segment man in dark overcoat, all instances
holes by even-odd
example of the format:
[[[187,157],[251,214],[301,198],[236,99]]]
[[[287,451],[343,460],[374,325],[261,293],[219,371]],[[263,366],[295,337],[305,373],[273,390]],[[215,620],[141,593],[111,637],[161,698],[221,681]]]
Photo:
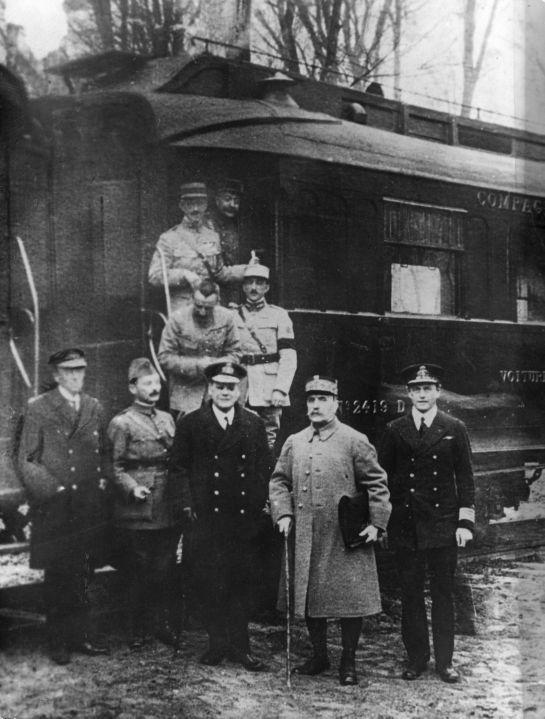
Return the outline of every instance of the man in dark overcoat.
[[[105,653],[106,649],[90,641],[89,610],[87,591],[95,559],[104,539],[107,508],[107,481],[110,474],[102,409],[99,401],[82,392],[87,363],[83,351],[76,349],[66,349],[53,354],[49,361],[58,387],[30,400],[24,420],[19,451],[19,464],[31,511],[31,543],[30,566],[44,570],[44,592],[51,657],[61,665],[70,661],[70,650],[74,649],[91,655]]]
[[[341,685],[357,684],[355,654],[362,626],[362,617],[382,611],[373,543],[386,527],[391,510],[386,474],[377,461],[375,449],[365,436],[337,419],[337,381],[317,375],[308,380],[305,386],[310,426],[287,438],[270,481],[270,497],[272,518],[281,533],[287,535],[295,523],[294,600],[294,614],[305,618],[313,649],[312,657],[294,670],[297,674],[317,675],[329,668],[327,645],[327,618],[340,618],[343,650],[339,671]],[[347,551],[343,542],[338,517],[339,500],[344,496],[356,498],[359,493],[367,493],[369,505],[368,525],[359,533],[367,543],[356,550]],[[279,608],[283,608],[284,591],[281,585]]]
[[[264,422],[256,415],[237,404],[240,395],[239,382],[247,374],[243,366],[229,362],[219,362],[208,366],[205,371],[210,399],[203,407],[182,417],[177,424],[170,467],[171,480],[180,510],[184,509],[183,489],[188,484],[193,518],[191,548],[191,561],[197,597],[200,604],[209,638],[209,649],[201,658],[203,665],[218,665],[226,656],[251,671],[261,671],[265,666],[250,653],[248,626],[255,575],[255,558],[258,547],[257,540],[266,501],[271,463]]]
[[[430,650],[424,593],[426,566],[428,571],[432,604],[432,630],[436,671],[442,680],[451,683],[459,682],[459,675],[452,666],[454,631],[453,583],[457,560],[457,547],[464,547],[474,536],[474,484],[470,446],[465,424],[437,409],[437,400],[440,394],[442,370],[437,364],[412,365],[402,371],[412,405],[410,413],[387,424],[379,450],[379,460],[388,473],[392,505],[392,513],[388,527],[389,546],[395,550],[402,595],[402,637],[409,658],[402,678],[413,681],[426,669],[430,656]]]

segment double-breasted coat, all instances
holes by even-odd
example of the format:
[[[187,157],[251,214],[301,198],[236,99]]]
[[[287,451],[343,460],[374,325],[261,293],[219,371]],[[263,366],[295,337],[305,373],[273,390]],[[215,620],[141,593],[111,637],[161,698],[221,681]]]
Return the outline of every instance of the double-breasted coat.
[[[379,449],[379,461],[388,474],[392,506],[392,512],[388,528],[389,544],[394,549],[420,550],[454,545],[456,528],[464,522],[464,509],[471,514],[474,506],[474,484],[470,446],[465,425],[460,421],[439,410],[433,421],[421,439],[411,414],[390,422],[385,429]]]
[[[238,362],[240,358],[240,341],[233,317],[232,312],[220,306],[215,306],[212,317],[207,323],[201,324],[194,319],[193,307],[189,305],[174,312],[164,328],[159,347],[158,358],[163,368],[167,371],[169,380],[170,409],[187,413],[197,409],[201,406],[207,390],[207,382],[203,371],[210,363],[215,361]]]
[[[111,466],[107,451],[105,426],[101,404],[94,398],[82,393],[79,413],[74,418],[69,404],[57,388],[29,401],[24,421],[19,450],[19,466],[31,509],[31,567],[45,568],[60,561],[73,550],[100,554],[107,524],[109,500],[106,481],[111,477]]]
[[[375,450],[366,437],[335,418],[319,431],[311,426],[287,438],[270,481],[270,495],[272,518],[275,523],[283,516],[291,516],[295,519],[294,609],[296,616],[327,617],[359,617],[382,611],[374,551],[372,546],[347,551],[344,546],[338,522],[338,502],[343,495],[354,496],[360,491],[368,492],[370,522],[380,529],[385,529],[390,515],[390,507],[386,473],[378,463]],[[278,605],[283,606],[283,589],[281,580]]]
[[[209,402],[201,408],[183,417],[177,425],[170,466],[170,476],[178,510],[183,509],[187,490],[189,487],[190,505],[196,518],[192,526],[191,562],[209,586],[222,579],[223,564],[233,566],[233,557],[239,567],[242,581],[251,581],[252,568],[247,558],[256,551],[255,541],[261,526],[266,499],[271,463],[264,425],[261,419],[254,414],[236,405],[233,423],[227,430],[221,429]]]

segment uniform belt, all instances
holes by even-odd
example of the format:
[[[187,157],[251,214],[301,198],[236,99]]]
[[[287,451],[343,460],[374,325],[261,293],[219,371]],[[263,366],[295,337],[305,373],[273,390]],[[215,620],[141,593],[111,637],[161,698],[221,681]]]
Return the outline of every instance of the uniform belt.
[[[278,362],[280,358],[279,353],[272,353],[270,354],[253,354],[243,355],[241,359],[242,364],[250,365],[265,364],[269,363]]]

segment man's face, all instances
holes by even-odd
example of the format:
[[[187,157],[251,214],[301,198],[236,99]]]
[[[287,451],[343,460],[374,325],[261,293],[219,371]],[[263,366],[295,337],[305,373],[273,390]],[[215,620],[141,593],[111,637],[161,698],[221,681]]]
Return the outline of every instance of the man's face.
[[[330,394],[313,393],[307,396],[307,414],[312,424],[325,424],[330,421],[335,417],[338,407],[338,401],[336,397]]]
[[[196,291],[194,295],[193,304],[193,316],[196,321],[201,324],[208,322],[212,317],[214,309],[218,301],[218,295],[214,293],[206,297],[201,292]]]
[[[257,277],[249,277],[243,280],[243,290],[247,299],[253,302],[257,302],[261,300],[269,290],[269,285],[265,278]]]
[[[74,368],[58,367],[54,373],[54,378],[57,384],[73,394],[77,394],[82,391],[86,370],[84,367]]]
[[[207,198],[202,196],[182,196],[179,205],[184,214],[192,225],[201,225],[207,208]]]
[[[209,394],[213,404],[221,411],[226,412],[232,408],[240,397],[240,392],[239,383],[227,382],[216,382],[212,381],[209,385]]]
[[[134,396],[135,400],[146,404],[153,405],[158,401],[161,389],[161,385],[160,378],[157,372],[154,372],[137,378],[137,380],[130,383],[129,388],[130,393]]]
[[[238,214],[240,207],[240,196],[234,193],[226,192],[220,192],[215,195],[215,199],[217,207],[220,213],[230,218],[234,218]]]
[[[413,406],[420,412],[424,413],[431,409],[435,406],[440,393],[440,388],[434,383],[421,383],[417,384],[408,385],[408,394]]]

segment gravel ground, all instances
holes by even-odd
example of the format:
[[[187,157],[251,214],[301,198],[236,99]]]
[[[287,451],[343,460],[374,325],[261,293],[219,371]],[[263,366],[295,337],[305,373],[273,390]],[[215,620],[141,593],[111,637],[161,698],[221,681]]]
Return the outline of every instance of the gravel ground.
[[[545,719],[545,561],[538,560],[530,562],[500,562],[470,565],[469,573],[477,606],[478,636],[459,636],[456,640],[455,662],[463,677],[460,685],[445,685],[431,669],[414,683],[399,679],[404,664],[398,617],[383,614],[367,623],[357,654],[360,686],[347,688],[338,685],[337,668],[340,651],[340,635],[335,622],[329,627],[329,644],[333,667],[319,678],[293,677],[291,691],[286,690],[284,677],[283,626],[251,625],[255,653],[268,662],[269,672],[255,675],[227,662],[218,668],[203,667],[197,661],[207,642],[202,631],[184,632],[182,649],[177,655],[159,643],[138,653],[127,651],[120,634],[111,637],[111,657],[89,658],[76,655],[68,667],[56,667],[46,655],[41,630],[13,632],[0,660],[0,719],[185,719],[230,719],[361,718],[372,719],[429,718],[456,719],[460,717]],[[298,622],[293,631],[293,662],[298,662],[309,650],[304,627]]]

